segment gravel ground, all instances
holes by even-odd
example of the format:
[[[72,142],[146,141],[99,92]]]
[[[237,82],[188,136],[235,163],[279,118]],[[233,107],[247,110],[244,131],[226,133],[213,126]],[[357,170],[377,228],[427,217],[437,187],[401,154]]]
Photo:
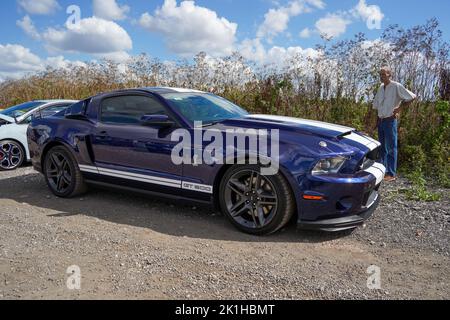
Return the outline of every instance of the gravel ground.
[[[450,217],[448,192],[440,202],[426,203],[408,201],[396,191],[409,186],[403,180],[383,187],[383,202],[373,218],[366,225],[350,234],[329,234],[297,230],[294,224],[269,237],[255,237],[240,233],[231,226],[224,217],[208,208],[200,208],[172,203],[141,196],[97,189],[92,189],[83,198],[59,199],[50,194],[42,177],[29,166],[13,172],[0,172],[0,299],[106,299],[392,299],[450,299]],[[72,265],[80,266],[81,273],[81,290],[68,290],[66,269]],[[371,265],[379,266],[381,271],[381,290],[367,289],[367,268]]]

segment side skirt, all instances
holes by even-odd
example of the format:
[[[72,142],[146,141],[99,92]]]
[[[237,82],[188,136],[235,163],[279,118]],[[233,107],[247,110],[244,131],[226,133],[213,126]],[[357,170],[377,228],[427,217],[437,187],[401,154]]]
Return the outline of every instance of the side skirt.
[[[159,199],[164,200],[170,199],[173,200],[180,201],[187,204],[190,203],[194,203],[203,205],[208,206],[213,206],[213,199],[207,200],[203,200],[179,196],[166,193],[163,193],[126,186],[92,180],[87,179],[85,183],[102,188],[119,190],[123,191],[127,191],[131,193],[137,193],[143,195],[148,195],[159,198]]]

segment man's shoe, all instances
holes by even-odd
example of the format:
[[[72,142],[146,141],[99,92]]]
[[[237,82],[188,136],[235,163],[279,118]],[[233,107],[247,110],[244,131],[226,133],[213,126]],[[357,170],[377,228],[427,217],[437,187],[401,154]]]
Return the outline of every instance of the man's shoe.
[[[392,182],[396,181],[396,177],[388,175],[386,175],[384,179],[385,182]]]

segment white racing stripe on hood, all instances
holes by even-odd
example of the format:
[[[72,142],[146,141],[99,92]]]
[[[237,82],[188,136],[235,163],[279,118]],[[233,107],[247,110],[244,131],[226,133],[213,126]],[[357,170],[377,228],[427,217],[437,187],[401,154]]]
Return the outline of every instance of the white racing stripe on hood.
[[[249,118],[278,121],[287,122],[303,125],[316,127],[330,130],[342,133],[342,134],[356,130],[352,128],[340,125],[331,124],[329,123],[312,120],[303,119],[290,117],[281,116],[263,115],[250,115]]]
[[[264,115],[250,115],[249,118],[265,120],[270,120],[284,122],[288,122],[303,125],[326,129],[338,132],[342,134],[349,133],[342,138],[351,140],[365,146],[371,150],[371,151],[375,149],[380,146],[379,142],[369,137],[363,136],[356,133],[354,128],[338,125],[317,121],[297,118],[280,116]]]
[[[368,137],[363,136],[353,132],[352,133],[343,137],[344,139],[348,139],[363,145],[370,149],[372,151],[381,145],[380,143],[375,140]]]

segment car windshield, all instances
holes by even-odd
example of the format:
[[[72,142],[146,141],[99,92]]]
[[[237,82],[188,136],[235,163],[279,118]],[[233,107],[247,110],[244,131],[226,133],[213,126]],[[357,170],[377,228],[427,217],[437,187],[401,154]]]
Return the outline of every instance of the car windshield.
[[[247,111],[225,99],[213,94],[203,93],[168,93],[162,95],[170,105],[178,111],[193,124],[196,121],[201,121],[203,125],[207,125],[223,121],[229,119],[241,118],[249,114]]]
[[[40,102],[34,101],[32,102],[28,102],[11,107],[0,112],[0,114],[2,114],[11,117],[19,117],[32,110],[46,103],[44,102]]]

